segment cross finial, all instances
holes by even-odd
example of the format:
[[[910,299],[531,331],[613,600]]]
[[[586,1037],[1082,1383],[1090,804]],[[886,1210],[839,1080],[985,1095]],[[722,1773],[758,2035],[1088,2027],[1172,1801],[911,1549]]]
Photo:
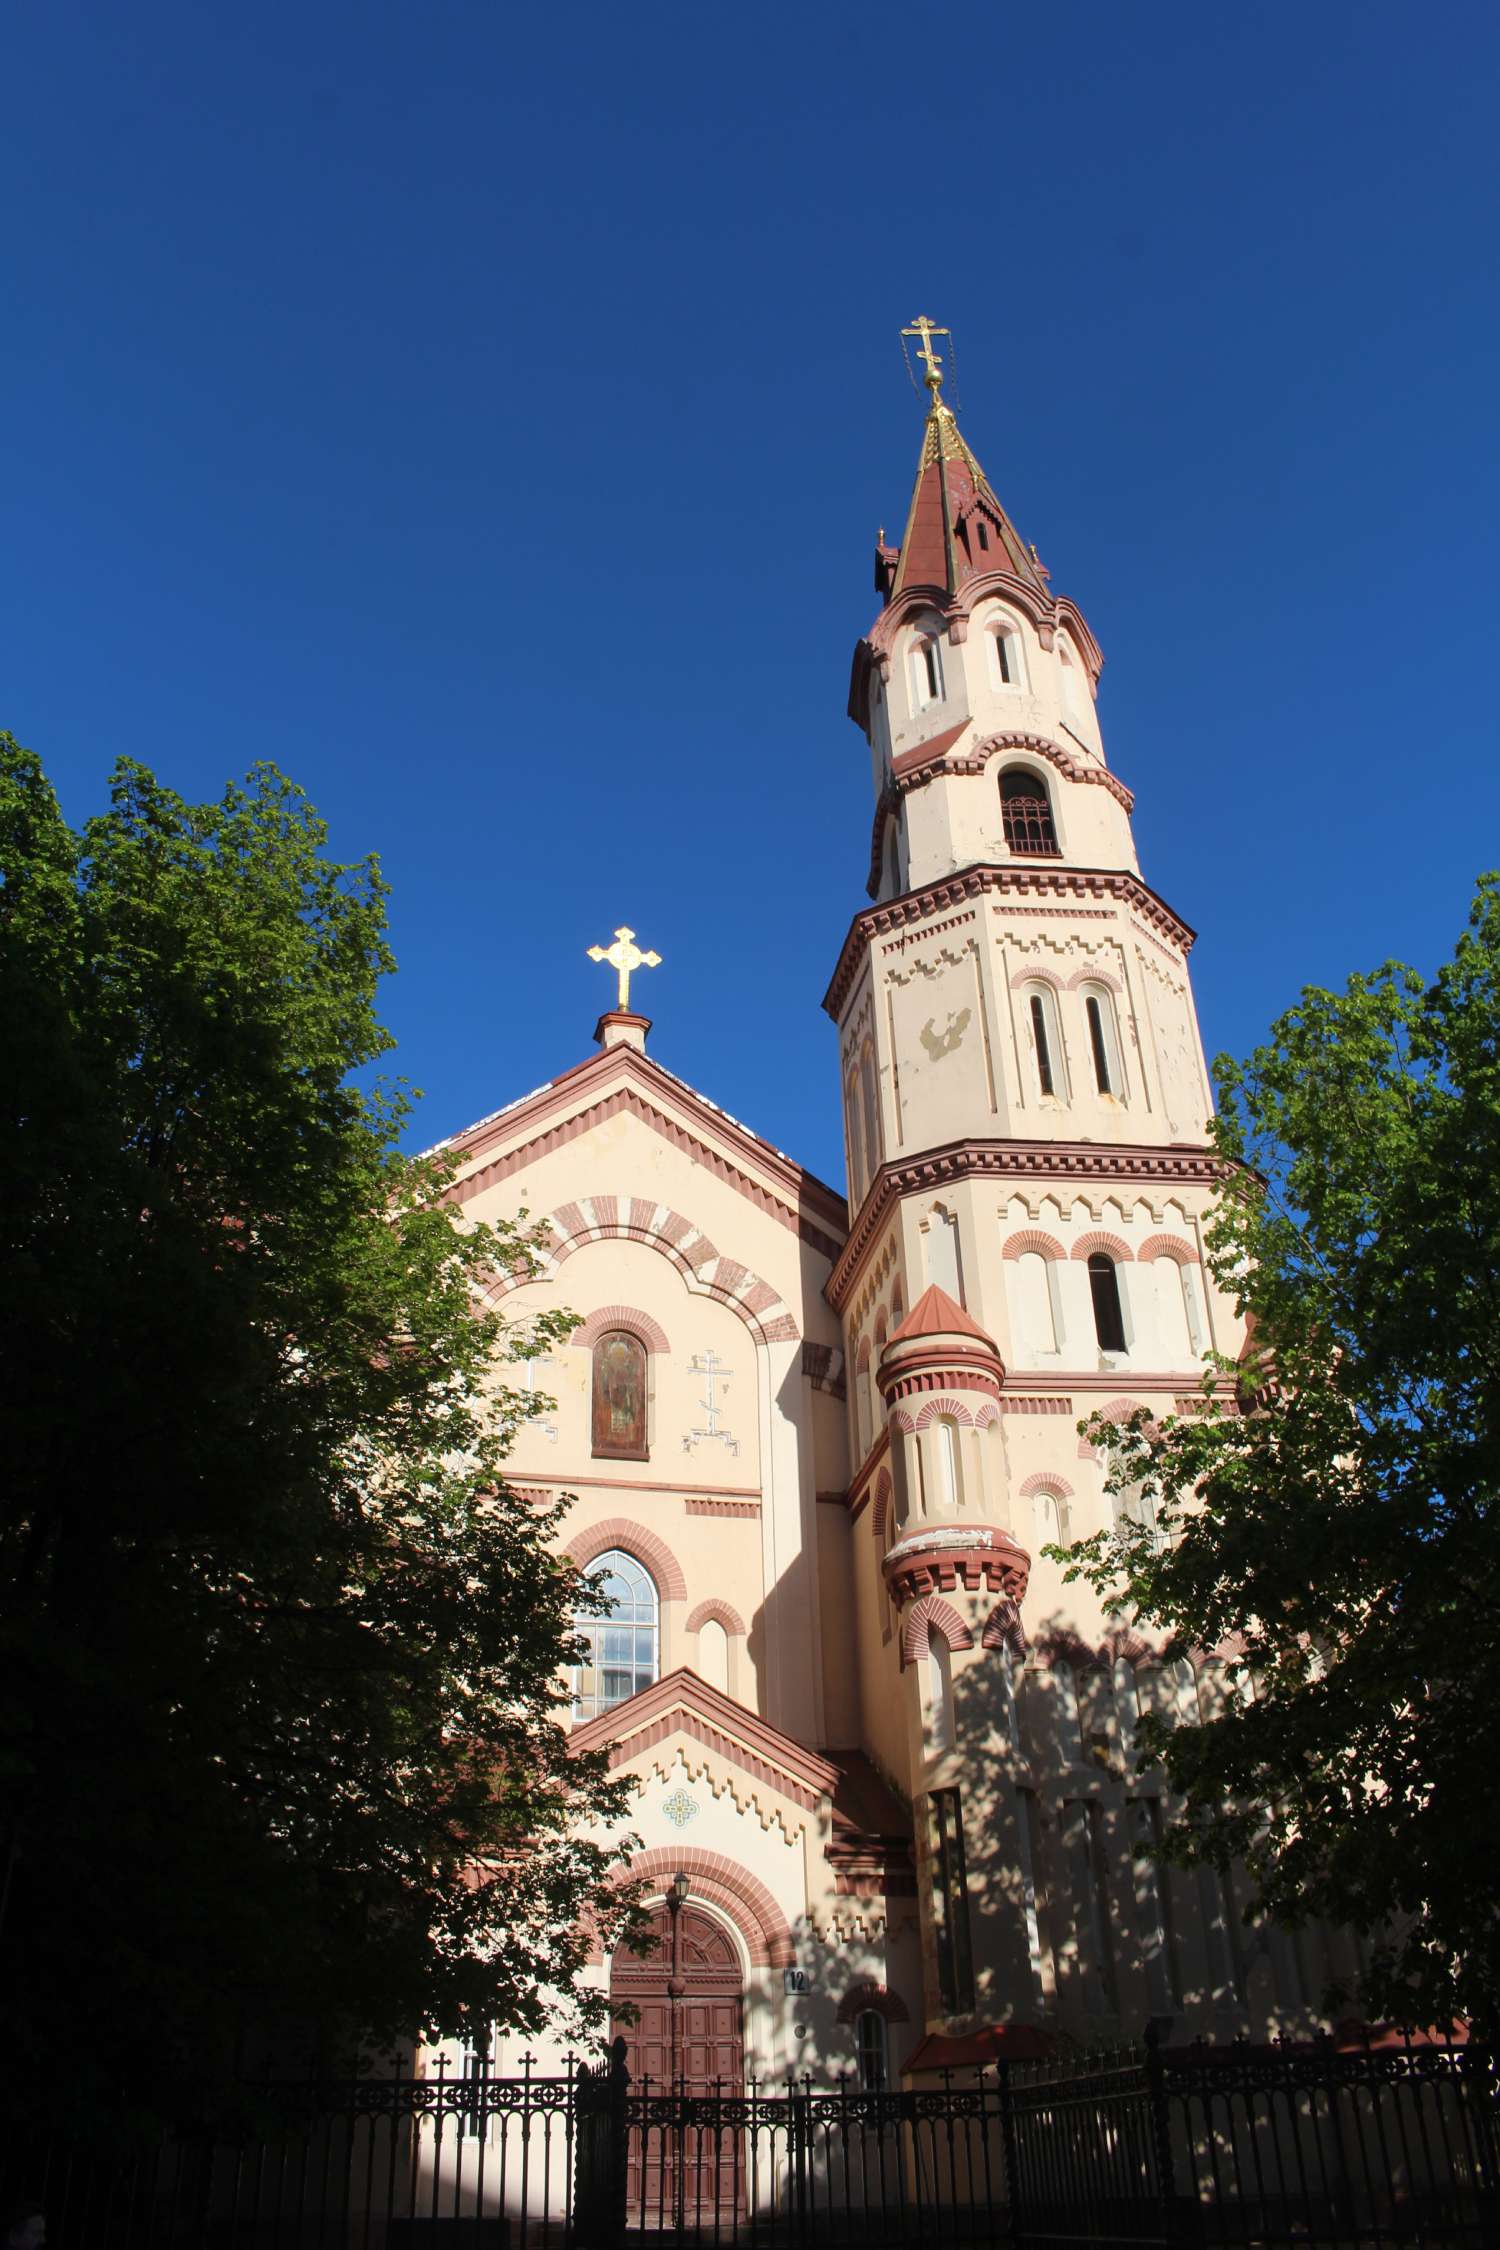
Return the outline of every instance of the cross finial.
[[[952,331],[937,324],[928,316],[918,316],[902,330],[903,338],[918,337],[917,356],[923,361],[926,368],[924,381],[932,396],[934,405],[938,403],[943,379],[943,359],[932,350],[932,338],[937,337],[948,337]]]
[[[618,978],[618,1007],[622,1012],[629,1009],[629,981],[632,973],[641,968],[660,965],[661,956],[655,951],[641,951],[634,943],[635,932],[627,926],[621,926],[614,932],[615,942],[608,950],[596,945],[588,948],[588,957],[594,962],[607,962],[616,970]]]

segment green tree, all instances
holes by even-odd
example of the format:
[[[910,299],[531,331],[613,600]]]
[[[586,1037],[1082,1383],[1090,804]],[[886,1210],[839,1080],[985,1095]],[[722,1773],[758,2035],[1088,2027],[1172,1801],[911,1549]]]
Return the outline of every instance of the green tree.
[[[374,1013],[378,980],[392,968],[377,865],[338,865],[305,798],[269,765],[213,805],[186,805],[134,763],[116,769],[110,812],[71,832],[35,757],[0,735],[0,1356],[8,1398],[0,1524],[0,2030],[9,2051],[162,2060],[223,2053],[241,2026],[297,2025],[384,2039],[489,2020],[526,2030],[559,2016],[593,1932],[619,1926],[612,1852],[586,1833],[624,1808],[600,1761],[570,1760],[556,1689],[579,1589],[548,1551],[556,1514],[511,1491],[501,1466],[526,1398],[502,1380],[505,1359],[566,1334],[568,1316],[543,1316],[519,1348],[481,1303],[485,1280],[534,1258],[524,1231],[462,1224],[439,1162],[397,1152],[407,1100],[359,1078],[393,1044]]]
[[[1252,1320],[1254,1368],[1218,1366],[1249,1388],[1241,1403],[1164,1421],[1088,1427],[1111,1454],[1111,1489],[1135,1499],[1124,1528],[1072,1550],[1070,1567],[1179,1646],[1231,1649],[1232,1692],[1200,1723],[1150,1731],[1150,1749],[1184,1800],[1167,1852],[1182,1864],[1244,1858],[1260,1910],[1286,1927],[1321,1916],[1369,1937],[1361,2006],[1410,2025],[1466,2016],[1493,2036],[1500,2027],[1500,1912],[1497,1908],[1495,1785],[1500,1755],[1500,877],[1485,876],[1455,954],[1431,983],[1395,962],[1335,993],[1310,988],[1243,1066],[1220,1059],[1217,1143],[1229,1166],[1209,1249],[1214,1272]]]

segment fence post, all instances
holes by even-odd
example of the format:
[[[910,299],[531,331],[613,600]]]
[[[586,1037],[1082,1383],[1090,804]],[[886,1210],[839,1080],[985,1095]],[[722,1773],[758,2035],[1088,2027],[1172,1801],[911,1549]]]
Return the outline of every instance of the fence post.
[[[627,2171],[628,2149],[627,2097],[629,2079],[626,2041],[623,2035],[617,2035],[608,2049],[607,2126],[609,2192],[607,2205],[610,2246],[617,2244],[623,2239],[627,2224]]]
[[[1007,2208],[1006,2239],[1016,2244],[1022,2240],[1022,2193],[1010,2062],[1002,2056],[997,2062],[997,2081]]]
[[[1169,2245],[1191,2240],[1175,2189],[1174,2165],[1165,2060],[1161,2050],[1161,2031],[1154,2021],[1148,2023],[1145,2034],[1146,2072],[1152,2145],[1164,2239]]]

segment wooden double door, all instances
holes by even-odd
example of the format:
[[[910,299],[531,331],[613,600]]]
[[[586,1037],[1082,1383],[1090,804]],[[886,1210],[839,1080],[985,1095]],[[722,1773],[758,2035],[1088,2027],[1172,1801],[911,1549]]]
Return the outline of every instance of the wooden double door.
[[[616,1952],[611,1975],[611,2005],[635,2010],[634,2021],[616,2020],[614,2029],[624,2035],[632,2094],[740,2095],[744,2088],[743,1981],[734,1943],[719,1923],[688,1901],[679,1912],[677,1998],[669,1992],[673,1962],[671,1916],[664,1906],[653,1911],[645,1953]],[[743,2136],[738,2130],[678,2121],[664,2108],[630,2133],[627,2176],[627,2211],[632,2226],[671,2225],[679,2209],[686,2224],[706,2224],[743,2206]]]

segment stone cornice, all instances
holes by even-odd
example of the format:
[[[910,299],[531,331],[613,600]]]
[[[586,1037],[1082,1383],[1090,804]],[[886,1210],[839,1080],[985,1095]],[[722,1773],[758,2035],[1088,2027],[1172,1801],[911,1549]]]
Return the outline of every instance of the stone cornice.
[[[1206,1148],[1029,1140],[959,1141],[883,1167],[858,1212],[855,1225],[826,1285],[825,1296],[834,1310],[842,1312],[887,1214],[906,1195],[978,1176],[1011,1179],[1084,1179],[1126,1186],[1139,1183],[1219,1184],[1229,1173],[1225,1161]]]
[[[925,1523],[902,1537],[883,1559],[881,1567],[892,1599],[900,1606],[933,1593],[947,1593],[955,1590],[1003,1592],[1019,1604],[1026,1594],[1031,1558],[1008,1533],[998,1527],[958,1523],[948,1526]]]
[[[1124,870],[1092,869],[1039,860],[1005,865],[979,864],[955,872],[939,881],[863,911],[854,917],[823,1001],[824,1009],[836,1022],[871,940],[924,921],[928,916],[988,894],[1087,899],[1112,898],[1131,908],[1185,956],[1196,935],[1140,878]]]

